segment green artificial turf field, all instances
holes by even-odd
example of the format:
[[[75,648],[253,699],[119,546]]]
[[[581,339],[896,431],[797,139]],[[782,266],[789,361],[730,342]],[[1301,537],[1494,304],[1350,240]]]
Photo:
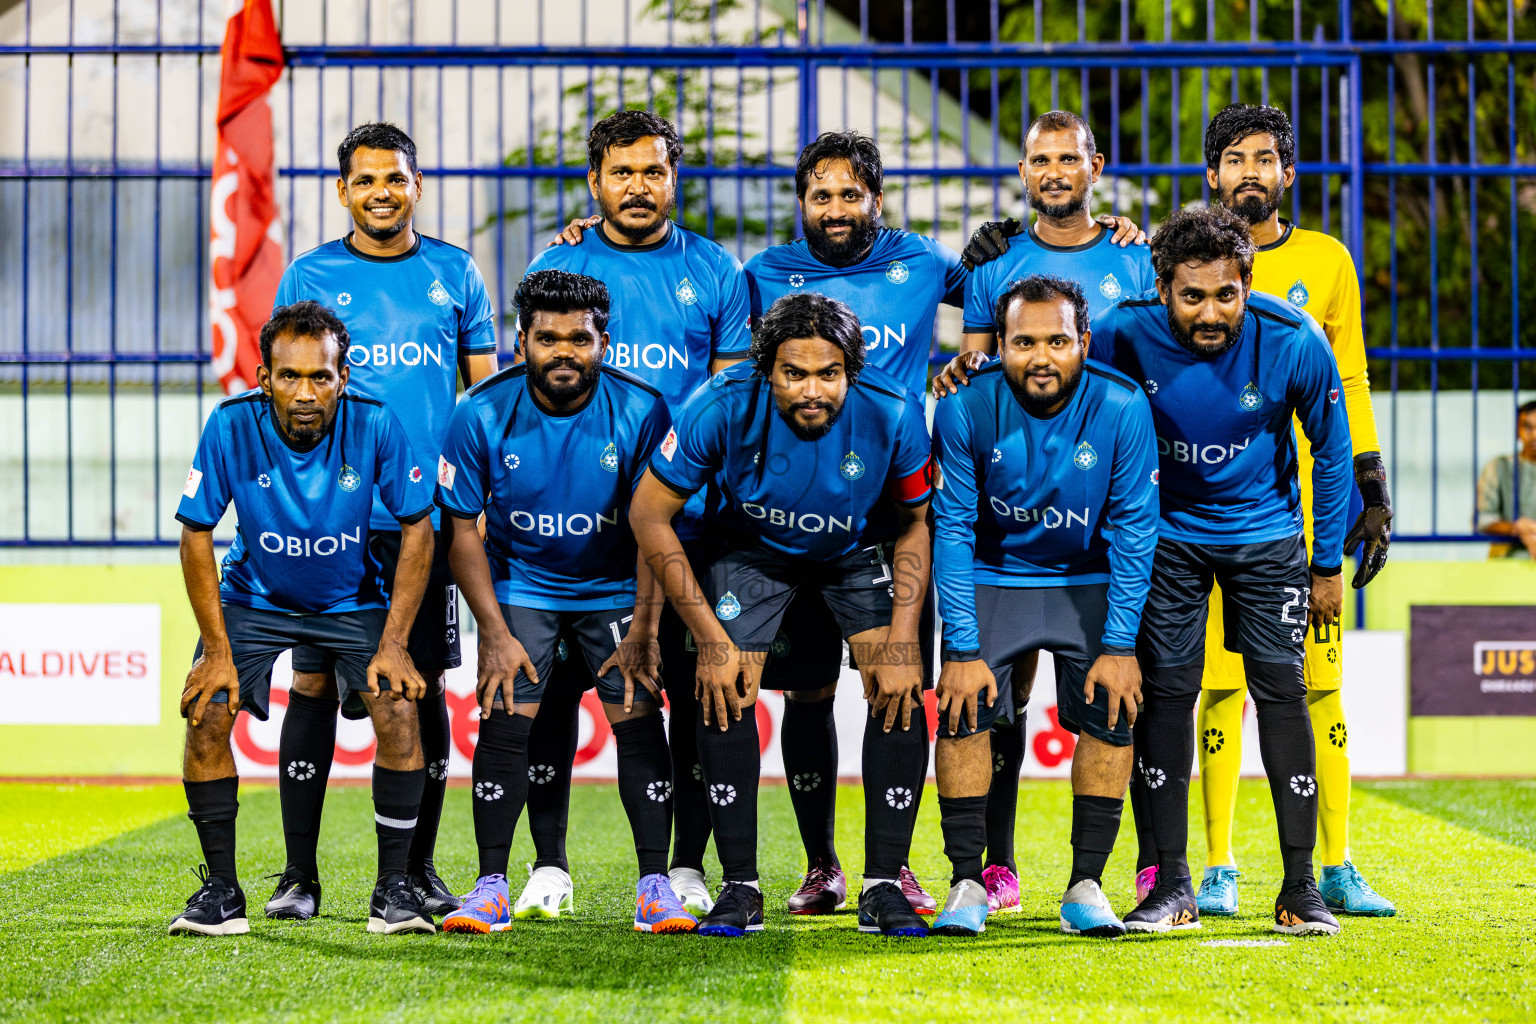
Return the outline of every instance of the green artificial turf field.
[[[381,937],[363,931],[375,857],[367,789],[333,788],[327,807],[321,861],[325,891],[321,919],[301,925],[265,921],[258,913],[283,862],[276,790],[250,785],[242,795],[240,864],[253,915],[250,935],[223,939],[167,938],[164,926],[194,888],[195,839],[178,788],[0,785],[0,1020],[246,1021],[343,1020],[754,1021],[1161,1021],[1180,1020],[1432,1021],[1536,1020],[1536,782],[1405,782],[1358,784],[1353,818],[1356,861],[1401,910],[1394,920],[1348,920],[1334,939],[1293,939],[1268,931],[1268,906],[1280,879],[1267,788],[1245,781],[1240,794],[1238,843],[1244,915],[1177,938],[1095,941],[1059,935],[1055,907],[1067,875],[1069,792],[1062,783],[1025,783],[1019,801],[1019,849],[1026,912],[992,920],[980,939],[891,940],[857,934],[853,913],[802,920],[781,912],[802,863],[786,790],[765,786],[761,800],[763,881],[770,911],[765,933],[736,941],[631,932],[633,861],[617,793],[612,786],[578,787],[572,803],[570,844],[578,915],[552,924],[521,924],[494,936]],[[467,889],[474,865],[468,792],[451,790],[437,862],[450,885]],[[922,807],[912,866],[935,893],[948,882],[932,789]],[[839,802],[840,853],[851,868],[861,863],[862,815],[858,789],[844,789]],[[1121,912],[1131,907],[1132,837],[1127,826],[1106,878],[1106,891]],[[513,862],[531,858],[525,830],[520,829]]]

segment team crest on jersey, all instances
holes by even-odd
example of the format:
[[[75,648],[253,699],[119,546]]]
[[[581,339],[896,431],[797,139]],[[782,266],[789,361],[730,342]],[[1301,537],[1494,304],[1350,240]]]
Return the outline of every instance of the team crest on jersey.
[[[430,301],[435,304],[441,306],[447,306],[451,301],[449,294],[436,278],[432,283],[428,290],[427,295]]]
[[[1287,301],[1296,306],[1301,307],[1305,307],[1309,301],[1310,295],[1303,282],[1299,278],[1290,288],[1286,295]]]
[[[906,265],[900,260],[894,260],[888,266],[885,275],[888,281],[894,284],[903,284],[910,278],[910,272]]]
[[[600,457],[600,464],[603,469],[612,473],[617,473],[619,466],[618,454],[615,443],[610,442],[604,449]]]
[[[1156,394],[1159,388],[1159,384],[1154,380],[1146,380],[1144,383],[1144,389],[1147,395],[1151,396]]]
[[[1336,404],[1339,399],[1341,393],[1339,388],[1330,388],[1327,394],[1328,400],[1331,404]]]
[[[352,296],[347,292],[340,292],[335,299],[338,306],[344,306],[349,305],[352,300]]]
[[[1085,471],[1090,470],[1096,466],[1098,459],[1097,454],[1088,442],[1084,441],[1076,448],[1073,457],[1073,464],[1078,468]]]
[[[718,618],[724,621],[730,621],[739,616],[742,610],[740,603],[732,593],[728,591],[717,603],[715,611]]]
[[[792,273],[787,280],[792,288],[800,288],[804,286],[805,282],[805,278],[803,274],[797,273]]]
[[[419,483],[423,477],[419,466],[413,466],[408,473],[408,478],[411,483]]]
[[[864,475],[865,467],[859,456],[851,450],[840,463],[840,473],[847,481],[855,481]]]
[[[257,479],[258,484],[263,488],[271,488],[271,481],[270,476],[266,473],[260,473]]]
[[[352,466],[344,464],[341,469],[338,476],[338,485],[343,490],[350,493],[356,491],[362,482],[361,476]]]
[[[1099,290],[1102,296],[1111,301],[1117,301],[1123,293],[1123,289],[1115,276],[1111,272],[1099,283]]]
[[[679,302],[685,305],[693,305],[697,303],[698,299],[697,293],[694,287],[688,279],[684,278],[677,286],[675,290],[675,295]]]
[[[1249,412],[1257,411],[1264,403],[1264,397],[1251,381],[1241,392],[1239,398],[1240,409]]]

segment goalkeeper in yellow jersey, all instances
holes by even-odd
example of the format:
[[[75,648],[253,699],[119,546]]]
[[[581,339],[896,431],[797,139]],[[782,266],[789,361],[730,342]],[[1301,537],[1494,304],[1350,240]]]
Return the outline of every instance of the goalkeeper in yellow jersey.
[[[1310,314],[1322,326],[1338,363],[1354,455],[1354,473],[1365,507],[1344,541],[1346,554],[1363,543],[1352,584],[1358,590],[1371,580],[1386,562],[1392,514],[1370,395],[1357,274],[1348,249],[1329,235],[1296,227],[1278,216],[1286,189],[1295,178],[1295,136],[1286,114],[1274,107],[1233,104],[1213,116],[1203,140],[1208,180],[1219,202],[1248,221],[1256,248],[1251,289],[1281,297]],[[1207,864],[1197,900],[1201,915],[1234,915],[1239,907],[1231,835],[1240,767],[1243,709],[1248,690],[1241,657],[1225,649],[1220,593],[1214,592],[1209,607],[1203,687],[1198,723],[1200,777],[1205,809]],[[1305,675],[1315,751],[1318,792],[1320,889],[1330,910],[1359,915],[1392,916],[1395,906],[1372,889],[1349,860],[1347,820],[1351,787],[1347,731],[1340,692],[1343,676],[1340,625],[1324,629],[1309,628],[1305,651]],[[1299,481],[1309,550],[1312,542],[1311,456],[1298,424]],[[1155,855],[1139,862],[1138,889],[1153,882]]]

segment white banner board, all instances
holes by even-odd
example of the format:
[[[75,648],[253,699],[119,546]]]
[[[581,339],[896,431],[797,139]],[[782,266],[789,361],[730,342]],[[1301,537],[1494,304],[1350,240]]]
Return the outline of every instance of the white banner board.
[[[0,604],[0,725],[159,725],[161,700],[161,606],[157,604]]]

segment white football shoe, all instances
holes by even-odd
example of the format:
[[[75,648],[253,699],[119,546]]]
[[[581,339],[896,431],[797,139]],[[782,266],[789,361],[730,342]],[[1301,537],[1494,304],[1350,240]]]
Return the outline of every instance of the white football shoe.
[[[674,868],[669,871],[669,881],[674,892],[687,910],[692,914],[702,919],[712,911],[714,902],[709,892],[702,871],[690,868]]]
[[[574,892],[572,880],[567,872],[557,867],[547,866],[534,870],[529,866],[530,876],[514,906],[513,917],[519,921],[555,920],[563,914],[573,913],[574,905],[573,898]]]

